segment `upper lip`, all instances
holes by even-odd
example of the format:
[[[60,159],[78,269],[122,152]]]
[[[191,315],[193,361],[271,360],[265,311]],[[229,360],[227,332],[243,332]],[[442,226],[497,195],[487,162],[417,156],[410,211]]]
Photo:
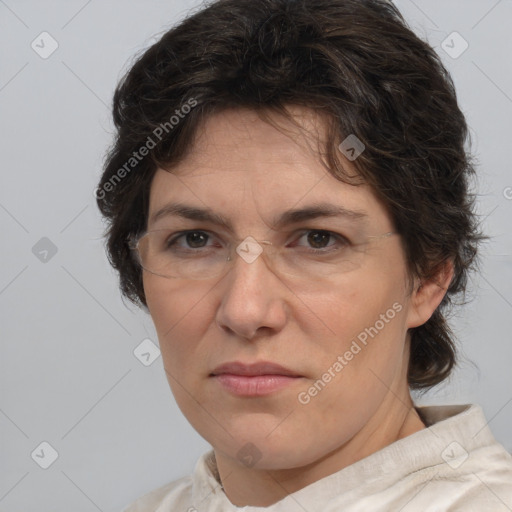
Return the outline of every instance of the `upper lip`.
[[[271,375],[279,375],[299,377],[299,374],[278,364],[264,361],[262,362],[249,363],[235,362],[230,362],[222,364],[216,367],[210,375],[229,374],[248,376]]]

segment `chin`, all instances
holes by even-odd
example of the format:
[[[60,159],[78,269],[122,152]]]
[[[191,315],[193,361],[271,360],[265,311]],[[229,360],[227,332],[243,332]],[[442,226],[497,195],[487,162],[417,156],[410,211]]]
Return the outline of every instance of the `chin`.
[[[248,417],[225,426],[231,437],[225,433],[221,436],[203,436],[217,451],[245,466],[263,470],[278,470],[298,468],[312,463],[323,455],[319,451],[318,438],[312,434],[309,442],[303,429],[298,428],[293,430],[276,427],[282,419],[277,421],[275,417],[269,418],[268,420],[255,418],[254,415],[247,415]]]

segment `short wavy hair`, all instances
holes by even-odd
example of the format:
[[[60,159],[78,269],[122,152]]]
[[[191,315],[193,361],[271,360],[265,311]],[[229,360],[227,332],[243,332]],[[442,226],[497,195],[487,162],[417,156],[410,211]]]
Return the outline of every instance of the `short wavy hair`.
[[[410,389],[427,389],[448,377],[456,362],[455,338],[447,323],[447,309],[457,296],[465,295],[469,270],[476,266],[478,244],[483,238],[474,214],[475,196],[469,189],[476,170],[466,144],[470,132],[458,104],[452,79],[432,47],[415,35],[391,1],[375,0],[219,0],[202,6],[166,33],[158,41],[141,54],[117,86],[113,101],[113,117],[116,129],[116,138],[107,155],[96,194],[98,207],[107,222],[106,243],[110,264],[119,272],[121,292],[136,305],[146,306],[141,269],[132,256],[128,240],[146,229],[151,180],[158,166],[170,169],[189,154],[198,127],[209,116],[226,108],[250,108],[262,115],[271,111],[289,117],[286,105],[306,106],[322,116],[328,129],[322,160],[336,179],[354,185],[367,183],[388,208],[397,232],[402,236],[408,275],[426,279],[432,278],[446,261],[452,260],[455,274],[440,305],[426,323],[411,330],[411,345],[408,378]],[[338,145],[351,133],[364,142],[365,150],[353,163],[358,175],[350,176],[340,163]]]

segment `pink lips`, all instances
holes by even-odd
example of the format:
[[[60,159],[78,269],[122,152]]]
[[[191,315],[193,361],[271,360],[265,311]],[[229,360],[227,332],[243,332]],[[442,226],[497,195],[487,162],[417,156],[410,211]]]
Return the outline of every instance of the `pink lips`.
[[[242,396],[263,396],[280,390],[297,381],[301,376],[295,372],[276,364],[268,362],[261,362],[249,364],[245,364],[237,362],[232,362],[218,366],[210,375],[228,391],[234,394]]]

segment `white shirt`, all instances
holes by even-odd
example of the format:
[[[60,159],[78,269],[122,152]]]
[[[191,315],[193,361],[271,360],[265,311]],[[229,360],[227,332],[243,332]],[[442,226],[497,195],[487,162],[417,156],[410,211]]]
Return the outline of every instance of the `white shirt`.
[[[311,484],[268,507],[236,507],[228,499],[219,483],[213,450],[202,455],[196,464],[193,474],[159,488],[141,497],[123,512],[357,512],[512,512],[512,456],[494,439],[481,409],[478,405],[420,407],[416,408],[428,427],[397,441],[359,461]]]

